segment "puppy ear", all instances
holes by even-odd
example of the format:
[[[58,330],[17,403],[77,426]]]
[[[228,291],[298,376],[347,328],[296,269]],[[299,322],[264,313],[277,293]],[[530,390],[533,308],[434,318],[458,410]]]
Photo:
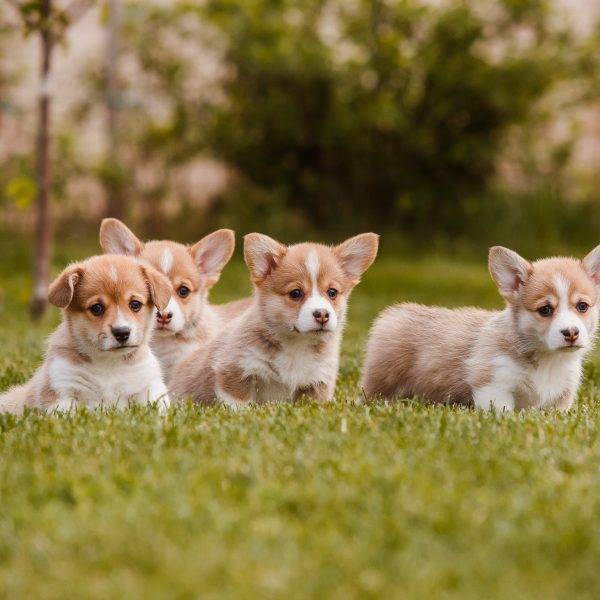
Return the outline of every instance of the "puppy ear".
[[[143,249],[143,244],[123,222],[113,218],[107,218],[102,221],[99,234],[101,247],[106,254],[113,254],[133,256],[139,255]]]
[[[496,283],[500,293],[506,300],[511,301],[515,300],[518,294],[519,287],[527,281],[533,270],[533,265],[515,252],[509,249],[499,246],[495,246],[489,249],[489,269],[491,276]]]
[[[244,257],[251,274],[252,281],[257,284],[261,283],[277,266],[287,251],[286,247],[268,236],[257,233],[249,233],[244,238]]]
[[[71,303],[74,295],[75,287],[81,279],[84,269],[81,264],[75,264],[69,266],[50,284],[48,292],[48,301],[53,305],[60,308],[67,308]]]
[[[583,267],[585,271],[596,285],[600,285],[600,246],[596,246],[582,261]]]
[[[233,231],[229,229],[221,229],[205,237],[190,248],[190,252],[195,263],[205,279],[206,287],[211,287],[217,282],[224,267],[230,259],[233,253],[235,245],[235,235]]]
[[[341,262],[342,268],[348,277],[352,280],[352,284],[355,285],[359,282],[362,275],[374,261],[377,254],[379,235],[372,233],[365,233],[353,237],[333,248],[333,251]]]
[[[147,282],[148,288],[152,302],[159,311],[163,311],[167,306],[171,298],[172,292],[172,287],[169,279],[152,267],[148,265],[144,265],[140,267]]]

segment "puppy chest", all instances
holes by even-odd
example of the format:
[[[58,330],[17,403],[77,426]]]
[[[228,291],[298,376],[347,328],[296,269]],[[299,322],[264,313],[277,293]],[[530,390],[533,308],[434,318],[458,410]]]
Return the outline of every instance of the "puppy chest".
[[[273,361],[273,366],[282,383],[292,391],[298,388],[321,382],[328,382],[335,376],[337,369],[337,361],[335,357],[315,355],[309,351],[300,350],[296,352],[283,353]]]
[[[581,375],[581,360],[577,357],[566,357],[558,356],[546,361],[542,361],[538,367],[529,371],[524,381],[525,385],[521,386],[521,393],[530,395],[529,406],[551,406],[561,399],[564,395],[575,391],[578,386]]]
[[[64,359],[60,358],[51,362],[49,370],[50,386],[62,397],[72,397],[85,404],[108,403],[138,395],[150,386],[157,376],[148,369],[135,365],[130,366],[125,364],[107,365],[100,366],[87,364],[75,365]]]

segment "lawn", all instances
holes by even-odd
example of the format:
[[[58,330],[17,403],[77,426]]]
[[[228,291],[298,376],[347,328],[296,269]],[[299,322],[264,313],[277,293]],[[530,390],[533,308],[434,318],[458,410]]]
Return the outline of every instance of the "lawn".
[[[461,409],[424,407],[408,402],[355,407],[362,349],[369,323],[382,307],[399,300],[501,307],[501,302],[487,273],[484,255],[469,262],[432,258],[406,260],[388,253],[380,257],[353,294],[335,405],[268,406],[241,413],[182,406],[162,419],[153,409],[132,409],[122,413],[85,411],[63,416],[0,416],[0,598],[357,598],[596,598],[600,596],[600,411],[595,390],[600,382],[599,356],[592,356],[577,406],[567,414],[532,412],[506,416]],[[5,349],[0,359],[0,388],[27,378],[40,360],[44,337],[58,321],[55,309],[39,326],[29,323],[25,309],[29,283],[26,245],[7,235],[0,244],[4,259],[0,264],[0,341]],[[250,290],[242,262],[229,265],[212,298],[223,302]],[[57,268],[84,251],[66,243],[57,255]]]

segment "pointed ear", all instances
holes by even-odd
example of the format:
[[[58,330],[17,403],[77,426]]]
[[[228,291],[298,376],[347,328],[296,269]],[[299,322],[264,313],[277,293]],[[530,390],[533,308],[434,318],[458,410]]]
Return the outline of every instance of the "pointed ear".
[[[513,251],[509,249],[499,246],[495,246],[489,249],[489,269],[491,276],[496,283],[500,293],[506,300],[511,301],[515,300],[518,294],[519,287],[527,281],[533,270],[532,264]]]
[[[133,256],[139,255],[143,249],[143,244],[123,222],[113,218],[107,218],[102,221],[100,229],[100,244],[103,250],[107,254],[113,254]]]
[[[589,253],[586,256],[582,261],[584,269],[596,285],[600,285],[600,245],[596,247]]]
[[[235,235],[233,231],[229,229],[221,229],[205,237],[190,248],[190,252],[195,263],[205,279],[206,287],[211,287],[217,282],[224,267],[230,259],[233,253],[235,245]]]
[[[365,233],[353,237],[332,249],[340,261],[344,271],[352,281],[354,286],[358,283],[362,275],[374,261],[377,254],[379,235],[372,233]]]
[[[48,301],[53,305],[60,308],[66,308],[71,304],[76,286],[80,281],[84,271],[83,265],[79,264],[69,265],[50,285],[48,292]]]
[[[171,298],[172,292],[172,287],[169,279],[152,267],[148,265],[141,265],[140,267],[148,285],[148,289],[152,302],[159,311],[163,311],[167,306]]]
[[[251,274],[252,281],[257,284],[261,283],[277,266],[287,251],[286,247],[268,236],[257,233],[249,233],[244,238],[244,257]]]

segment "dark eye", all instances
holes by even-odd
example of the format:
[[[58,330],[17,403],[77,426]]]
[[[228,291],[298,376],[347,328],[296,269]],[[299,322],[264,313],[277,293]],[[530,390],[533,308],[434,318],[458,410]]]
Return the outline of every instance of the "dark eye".
[[[103,314],[105,312],[105,308],[103,304],[99,303],[92,305],[89,309],[91,313],[95,316],[99,316]]]
[[[545,305],[541,307],[536,311],[543,317],[548,317],[552,315],[553,313],[553,308],[549,305]]]
[[[302,298],[305,294],[299,289],[295,289],[290,292],[289,293],[289,297],[294,300],[298,300]]]
[[[333,288],[329,288],[327,291],[328,296],[332,299],[334,299],[337,297],[338,293],[338,291],[337,290]]]
[[[188,297],[190,293],[190,289],[188,287],[184,286],[180,286],[177,290],[177,294],[182,298],[184,298]]]
[[[142,303],[136,300],[133,300],[129,302],[129,306],[132,311],[134,312],[138,312],[140,311],[142,307]]]
[[[585,302],[581,301],[576,304],[576,306],[577,310],[582,313],[585,313],[589,308],[589,304],[588,304]]]

